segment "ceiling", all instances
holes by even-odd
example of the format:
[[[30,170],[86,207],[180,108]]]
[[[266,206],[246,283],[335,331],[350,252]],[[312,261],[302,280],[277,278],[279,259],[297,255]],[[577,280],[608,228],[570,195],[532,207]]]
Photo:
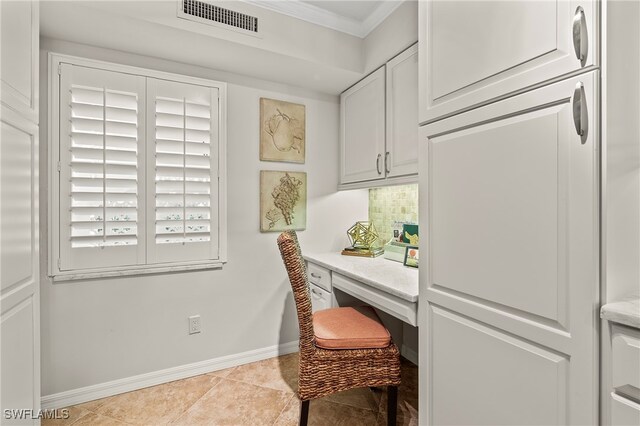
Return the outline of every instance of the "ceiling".
[[[398,7],[402,4],[404,0],[379,0],[375,1],[365,0],[242,0],[254,5],[335,30],[362,38],[366,37],[373,30]]]

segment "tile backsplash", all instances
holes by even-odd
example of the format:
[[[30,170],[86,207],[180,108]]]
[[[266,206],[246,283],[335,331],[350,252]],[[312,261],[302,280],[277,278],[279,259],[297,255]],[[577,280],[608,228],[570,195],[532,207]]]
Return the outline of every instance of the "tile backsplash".
[[[418,185],[416,184],[396,186],[369,189],[369,221],[373,222],[380,236],[379,243],[383,244],[390,240],[393,234],[393,223],[396,221],[418,223]]]

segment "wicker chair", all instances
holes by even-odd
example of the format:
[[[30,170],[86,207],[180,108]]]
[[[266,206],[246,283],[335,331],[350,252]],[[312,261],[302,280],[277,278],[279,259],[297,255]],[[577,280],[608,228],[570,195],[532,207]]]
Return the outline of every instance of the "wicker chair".
[[[398,347],[392,342],[385,348],[361,349],[324,349],[317,346],[314,342],[313,318],[305,265],[298,242],[296,232],[287,230],[279,236],[277,241],[288,275],[295,299],[300,331],[299,347],[300,351],[298,395],[301,401],[300,425],[307,425],[310,400],[338,392],[361,387],[388,387],[388,425],[396,425],[397,388],[400,384],[400,358]]]

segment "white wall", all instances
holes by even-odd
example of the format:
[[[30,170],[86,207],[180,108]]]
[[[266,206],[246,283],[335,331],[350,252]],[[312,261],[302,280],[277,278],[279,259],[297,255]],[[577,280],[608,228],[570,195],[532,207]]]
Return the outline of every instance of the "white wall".
[[[417,42],[418,38],[418,1],[414,0],[407,0],[390,15],[364,39],[364,72],[369,73],[374,70],[405,49]]]
[[[620,1],[607,1],[606,6],[606,17],[604,21],[603,78],[603,155],[604,177],[603,200],[605,208],[603,215],[603,238],[605,281],[602,303],[614,301],[633,293],[640,294],[640,24],[640,7],[638,2]]]
[[[46,100],[47,96],[46,51],[76,55],[228,82],[228,187],[229,261],[222,270],[55,283],[43,276],[41,287],[42,315],[42,395],[49,395],[144,373],[297,340],[297,322],[287,279],[275,242],[277,233],[259,233],[259,169],[304,171],[308,172],[308,205],[307,230],[299,234],[303,250],[310,251],[338,250],[347,244],[345,230],[356,221],[367,219],[367,191],[336,192],[338,176],[338,97],[319,94],[287,86],[158,59],[75,44],[45,38],[41,40],[41,88],[43,129],[46,129]],[[259,162],[259,97],[271,97],[305,104],[307,115],[307,156],[305,165]],[[195,314],[202,315],[202,334],[187,335],[187,317]],[[41,238],[43,259],[47,258],[47,229],[43,226]],[[42,130],[42,165],[46,166],[47,132]],[[46,179],[42,179],[42,207],[46,206]],[[41,169],[41,176],[47,177],[46,169]],[[46,211],[42,208],[43,225]]]

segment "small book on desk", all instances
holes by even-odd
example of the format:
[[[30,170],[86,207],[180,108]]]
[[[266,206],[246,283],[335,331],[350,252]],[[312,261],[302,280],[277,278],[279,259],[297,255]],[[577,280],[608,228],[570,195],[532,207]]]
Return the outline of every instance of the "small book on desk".
[[[384,248],[374,248],[368,249],[348,247],[341,251],[342,255],[352,256],[365,257],[371,257],[371,258],[379,256],[384,253]]]

